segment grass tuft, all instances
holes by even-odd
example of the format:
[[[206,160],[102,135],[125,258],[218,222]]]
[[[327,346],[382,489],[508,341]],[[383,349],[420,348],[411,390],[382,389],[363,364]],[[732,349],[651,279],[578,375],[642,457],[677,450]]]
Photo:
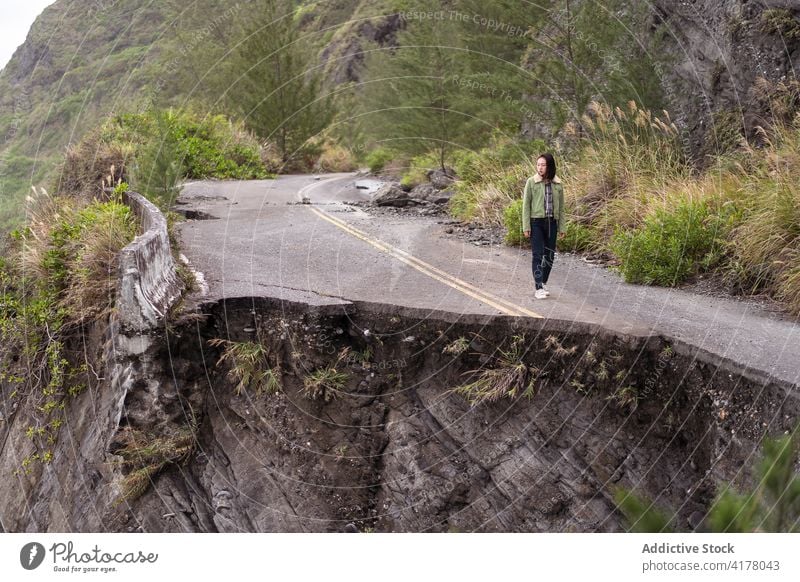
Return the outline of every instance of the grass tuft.
[[[226,364],[230,366],[228,376],[236,382],[234,390],[236,394],[240,395],[242,391],[255,390],[256,396],[276,393],[282,389],[281,371],[279,366],[269,367],[269,349],[261,343],[251,342],[235,342],[217,338],[208,341],[212,347],[222,347],[223,351],[217,363],[218,367]]]
[[[345,386],[349,379],[349,374],[341,371],[338,368],[342,362],[346,362],[350,353],[349,349],[344,349],[334,363],[326,367],[316,370],[308,375],[304,379],[304,389],[306,397],[312,400],[316,400],[320,399],[327,403],[334,399],[338,393],[343,392]]]
[[[121,465],[130,472],[122,479],[120,501],[131,502],[145,493],[157,475],[170,464],[182,464],[188,459],[196,447],[196,425],[189,425],[167,435],[156,436],[128,427],[121,431],[118,442],[122,445],[115,453],[122,457]]]
[[[472,382],[453,388],[454,392],[463,396],[473,405],[489,402],[495,402],[504,398],[515,398],[520,395],[527,398],[532,398],[535,393],[535,381],[539,371],[536,367],[527,365],[523,360],[526,350],[525,336],[517,335],[512,338],[509,348],[499,350],[499,356],[494,357],[491,367],[466,372],[475,378]]]

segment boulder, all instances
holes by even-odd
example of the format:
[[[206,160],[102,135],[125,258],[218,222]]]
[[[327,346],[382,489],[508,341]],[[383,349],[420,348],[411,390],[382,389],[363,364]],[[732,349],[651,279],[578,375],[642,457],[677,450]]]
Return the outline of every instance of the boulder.
[[[452,168],[447,168],[444,170],[439,168],[428,171],[426,175],[430,183],[438,190],[443,190],[449,187],[455,181],[456,173]]]
[[[421,201],[430,201],[432,197],[436,196],[437,190],[433,185],[429,183],[423,183],[413,188],[409,194],[409,196],[413,199]]]
[[[438,191],[428,197],[428,201],[435,204],[444,204],[448,203],[454,194],[454,190],[441,190],[443,191]]]
[[[416,205],[417,201],[410,198],[408,193],[406,192],[396,184],[386,184],[376,191],[372,199],[372,204],[379,206],[383,206],[404,207],[410,205]]]

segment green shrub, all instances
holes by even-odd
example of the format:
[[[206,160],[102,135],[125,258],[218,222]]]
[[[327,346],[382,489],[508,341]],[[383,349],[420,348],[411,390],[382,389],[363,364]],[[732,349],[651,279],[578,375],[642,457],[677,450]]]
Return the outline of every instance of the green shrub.
[[[468,221],[473,218],[476,208],[477,193],[475,189],[470,187],[469,184],[463,181],[457,181],[454,186],[455,193],[448,204],[448,211],[454,217],[462,221]]]
[[[172,114],[159,111],[156,115],[156,133],[149,138],[136,154],[135,170],[133,174],[133,184],[135,188],[164,210],[174,203],[181,189],[180,182],[185,174],[183,163],[185,156],[181,150],[183,145],[174,134]]]
[[[170,110],[138,114],[121,114],[108,121],[93,139],[91,151],[95,151],[101,145],[113,152],[131,152],[138,168],[135,186],[140,189],[155,188],[159,191],[155,197],[169,199],[169,194],[162,178],[180,169],[179,179],[259,179],[271,177],[264,162],[265,148],[238,123],[234,123],[223,116],[203,116],[189,112],[177,112]],[[76,173],[70,169],[81,161],[81,156],[74,155],[77,159],[67,159],[65,174],[71,176]],[[108,172],[104,163],[99,171]],[[116,162],[117,169],[121,167],[121,162]]]
[[[394,154],[386,148],[375,148],[366,156],[366,162],[370,172],[377,173],[383,170],[386,164],[394,158]]]
[[[453,166],[460,179],[468,183],[473,183],[479,181],[481,177],[481,170],[480,166],[481,152],[470,150],[458,150],[453,153]]]
[[[401,185],[406,188],[411,189],[420,184],[426,182],[427,178],[427,173],[431,170],[440,167],[438,158],[433,154],[429,153],[424,155],[414,157],[411,161],[408,169],[401,178]]]
[[[755,468],[755,486],[751,491],[739,493],[727,486],[719,493],[709,509],[706,519],[699,529],[716,533],[789,532],[797,532],[800,528],[800,478],[795,469],[800,451],[800,441],[796,428],[794,433],[776,439],[764,438],[762,458]],[[650,501],[621,488],[615,494],[615,501],[627,518],[630,530],[643,533],[670,532],[677,521],[676,516],[658,508]]]
[[[718,219],[711,215],[708,205],[703,202],[682,201],[670,209],[659,209],[647,217],[641,227],[632,230],[616,229],[610,244],[611,250],[621,262],[619,269],[627,282],[675,287],[695,272],[709,268],[719,254],[720,242],[720,224]]]
[[[266,178],[268,174],[262,160],[257,142],[222,116],[216,116],[199,118],[186,114],[172,116],[171,127],[172,137],[176,140],[178,152],[185,167],[186,177],[192,179],[214,178],[223,179],[251,179]]]
[[[567,219],[566,226],[566,230],[563,238],[558,241],[557,246],[559,250],[571,252],[580,252],[588,250],[594,246],[594,237],[592,229],[582,224]]]
[[[522,212],[523,200],[519,199],[507,206],[503,214],[506,231],[505,241],[507,245],[514,246],[519,246],[523,245],[528,241],[524,237],[522,231]]]

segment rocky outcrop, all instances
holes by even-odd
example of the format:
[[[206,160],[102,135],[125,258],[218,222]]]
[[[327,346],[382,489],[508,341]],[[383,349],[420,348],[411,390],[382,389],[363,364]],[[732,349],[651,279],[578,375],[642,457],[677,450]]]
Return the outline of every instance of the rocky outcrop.
[[[699,157],[714,150],[721,137],[714,129],[715,116],[727,112],[752,135],[755,126],[764,124],[770,116],[769,103],[764,98],[756,80],[761,78],[777,83],[795,79],[800,62],[800,6],[793,0],[772,0],[768,2],[756,2],[749,0],[694,0],[690,2],[674,0],[655,0],[653,4],[654,14],[654,29],[662,27],[666,33],[663,38],[665,54],[673,55],[674,66],[664,66],[658,73],[671,110],[678,116],[677,122],[687,130],[689,138],[688,148]]]
[[[400,14],[376,15],[370,18],[355,18],[351,23],[344,25],[331,42],[321,53],[321,60],[327,72],[329,80],[333,85],[337,85],[350,82],[357,83],[361,81],[365,60],[366,50],[371,45],[381,47],[389,47],[396,46],[396,33],[404,27],[405,23]]]
[[[452,190],[439,190],[431,183],[423,183],[413,188],[409,194],[412,199],[427,203],[440,204],[446,204],[452,197],[454,193]]]
[[[440,168],[436,168],[428,171],[426,174],[427,179],[432,186],[438,190],[443,190],[449,188],[454,182],[456,178],[456,172],[450,167],[444,169]]]

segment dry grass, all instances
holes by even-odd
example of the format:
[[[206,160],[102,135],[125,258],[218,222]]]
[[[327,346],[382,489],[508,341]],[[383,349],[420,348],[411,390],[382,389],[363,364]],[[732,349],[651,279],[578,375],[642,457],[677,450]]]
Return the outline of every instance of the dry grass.
[[[673,185],[688,183],[691,173],[682,151],[677,129],[665,110],[660,118],[630,101],[626,110],[592,102],[589,113],[582,118],[587,134],[576,160],[568,164],[565,174],[565,196],[570,215],[576,222],[593,225],[600,234],[599,240],[608,240],[616,227],[633,228],[640,225],[653,206],[666,203],[665,191]]]
[[[560,359],[565,357],[574,355],[577,350],[577,346],[573,346],[569,348],[565,348],[558,338],[552,335],[550,335],[545,338],[544,346],[553,353],[553,356]]]
[[[238,396],[243,391],[253,389],[257,395],[277,393],[282,387],[281,372],[279,366],[270,367],[269,362],[269,349],[263,343],[249,342],[236,342],[216,338],[207,342],[214,347],[224,347],[223,351],[217,363],[218,367],[226,364],[230,367],[227,375],[236,382],[234,390]]]
[[[348,374],[344,372],[340,372],[336,369],[332,367],[327,367],[311,373],[304,380],[304,388],[306,396],[310,399],[315,400],[320,399],[325,402],[329,402],[335,398],[337,394],[341,392],[349,378]]]
[[[733,258],[733,274],[740,276],[743,289],[750,292],[763,290],[786,302],[793,313],[800,313],[800,190],[797,185],[800,177],[800,113],[792,125],[776,125],[764,138],[769,146],[763,150],[748,149],[747,154],[751,161],[748,172],[742,182],[739,204],[744,208],[742,222],[732,232],[730,247]]]
[[[133,501],[147,491],[156,476],[170,464],[180,464],[187,460],[196,446],[196,426],[191,425],[166,435],[156,436],[128,427],[122,430],[117,440],[122,446],[115,453],[122,457],[121,465],[130,471],[122,481],[120,501]]]
[[[535,171],[533,164],[527,161],[509,166],[497,160],[487,159],[478,162],[478,171],[483,178],[477,183],[461,183],[457,184],[458,196],[451,204],[464,206],[454,208],[455,214],[463,220],[474,221],[483,224],[498,226],[504,226],[504,210],[512,203],[520,199],[526,181]]]
[[[327,141],[322,144],[322,150],[316,165],[315,170],[319,172],[348,172],[355,171],[358,167],[353,153],[348,149],[338,144]]]
[[[61,195],[92,197],[103,195],[103,187],[123,181],[127,181],[129,164],[133,161],[134,144],[111,143],[103,138],[102,129],[96,129],[90,133],[76,145],[70,146],[67,150],[59,178],[58,190]]]
[[[28,198],[28,227],[24,232],[20,257],[23,272],[43,288],[48,288],[57,294],[59,306],[63,308],[69,321],[82,322],[107,315],[113,306],[118,278],[117,268],[119,251],[136,236],[136,222],[128,207],[116,202],[90,202],[83,198],[59,198],[51,196],[43,189],[34,191],[34,195]]]
[[[640,397],[636,388],[629,385],[620,387],[607,397],[607,400],[613,401],[620,408],[629,408],[631,413],[637,409]]]
[[[467,372],[475,378],[472,382],[453,388],[454,392],[463,396],[473,405],[489,402],[495,402],[504,398],[509,398],[513,399],[521,395],[527,398],[532,398],[535,390],[535,381],[539,372],[537,368],[527,365],[523,360],[526,350],[526,341],[524,336],[514,336],[507,348],[499,350],[499,355],[493,358],[492,366]]]

